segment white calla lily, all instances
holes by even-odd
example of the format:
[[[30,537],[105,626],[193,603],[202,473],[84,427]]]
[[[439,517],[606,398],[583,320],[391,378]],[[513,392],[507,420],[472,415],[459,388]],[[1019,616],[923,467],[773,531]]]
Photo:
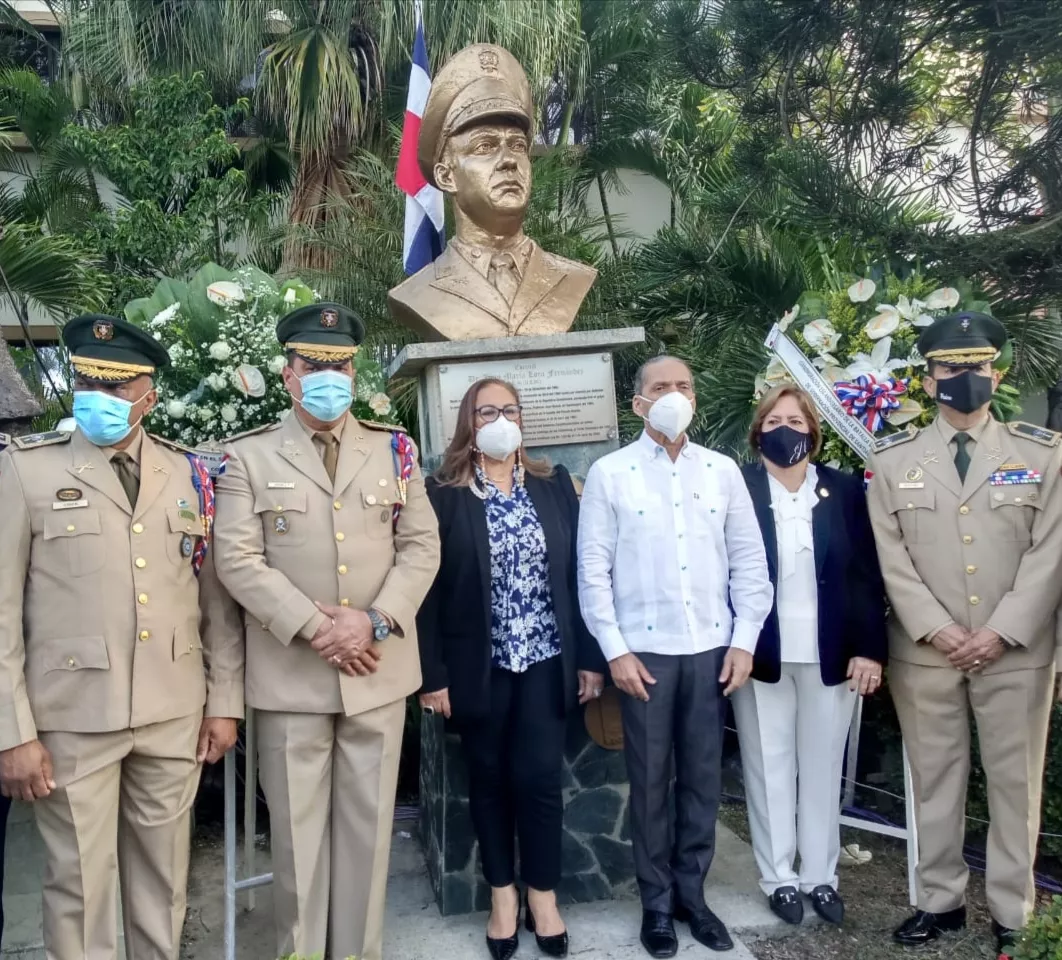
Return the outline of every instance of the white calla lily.
[[[810,322],[804,326],[802,332],[805,340],[811,349],[815,350],[818,354],[828,353],[836,349],[840,343],[841,335],[833,326],[828,319],[823,318]]]
[[[957,289],[949,287],[943,287],[935,290],[929,294],[925,302],[925,308],[933,310],[952,309],[960,303],[961,295]]]
[[[867,278],[863,278],[849,287],[847,291],[850,300],[855,303],[861,303],[869,300],[876,290],[876,285],[873,280]]]
[[[933,317],[925,313],[921,313],[914,319],[912,321],[913,326],[918,327],[923,327],[930,326],[934,321]]]
[[[790,310],[785,313],[779,322],[778,326],[781,331],[785,332],[799,315],[800,311],[800,307],[797,303]]]
[[[245,295],[242,287],[237,283],[230,281],[218,281],[209,285],[206,292],[209,300],[218,305],[225,305],[245,301]]]
[[[881,305],[877,314],[864,326],[864,330],[869,338],[873,340],[879,340],[895,332],[900,327],[900,315],[894,308],[884,309],[885,305]]]

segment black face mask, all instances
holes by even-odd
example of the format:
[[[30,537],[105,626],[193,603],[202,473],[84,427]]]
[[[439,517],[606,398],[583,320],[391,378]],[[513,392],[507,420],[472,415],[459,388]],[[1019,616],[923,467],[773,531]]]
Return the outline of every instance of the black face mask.
[[[976,373],[971,369],[959,375],[948,379],[936,380],[936,399],[938,403],[946,405],[962,414],[969,414],[989,403],[992,397],[992,377]]]
[[[782,425],[771,430],[762,432],[759,439],[759,445],[763,456],[778,466],[783,467],[793,466],[809,456],[812,443],[810,433],[802,433],[786,425]]]

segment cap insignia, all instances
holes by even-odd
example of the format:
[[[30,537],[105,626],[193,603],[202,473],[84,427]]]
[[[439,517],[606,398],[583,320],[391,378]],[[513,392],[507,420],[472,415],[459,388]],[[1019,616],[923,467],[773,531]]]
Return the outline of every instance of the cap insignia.
[[[967,332],[970,326],[970,322],[969,318],[963,318],[960,322],[960,326],[964,333]]]
[[[497,53],[491,50],[485,50],[480,53],[478,58],[481,69],[486,73],[496,73],[499,67],[500,59]]]
[[[109,341],[113,338],[114,332],[114,327],[112,322],[104,320],[98,320],[93,325],[93,334],[96,339],[104,341]]]
[[[339,317],[337,311],[330,309],[326,309],[321,311],[320,321],[322,326],[328,328],[333,328],[337,326],[339,322]]]

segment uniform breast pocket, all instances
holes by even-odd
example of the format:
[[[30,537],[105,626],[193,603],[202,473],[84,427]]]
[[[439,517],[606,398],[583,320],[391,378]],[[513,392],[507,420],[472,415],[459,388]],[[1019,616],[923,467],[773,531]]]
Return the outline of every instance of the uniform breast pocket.
[[[179,508],[167,508],[167,554],[171,562],[177,565],[190,563],[198,538],[203,532],[202,523],[198,515],[189,509]]]
[[[381,488],[377,486],[370,488],[363,488],[360,492],[360,498],[364,519],[365,533],[369,539],[380,540],[392,538],[393,532],[393,509],[395,501],[395,491],[391,488]]]
[[[263,527],[263,535],[267,547],[281,549],[300,545],[305,542],[307,534],[307,495],[305,491],[293,490],[274,490],[255,497],[254,511],[260,516]]]
[[[936,539],[933,520],[936,508],[934,491],[929,489],[895,490],[892,512],[898,519],[903,533],[904,540],[909,544],[928,543]]]
[[[1042,508],[1039,488],[1033,485],[1005,485],[991,488],[990,499],[993,521],[993,533],[1004,540],[1029,544],[1032,538],[1032,531]]]
[[[57,564],[74,578],[95,574],[103,565],[106,555],[99,512],[94,509],[83,508],[46,515],[43,522],[43,537],[49,562]]]

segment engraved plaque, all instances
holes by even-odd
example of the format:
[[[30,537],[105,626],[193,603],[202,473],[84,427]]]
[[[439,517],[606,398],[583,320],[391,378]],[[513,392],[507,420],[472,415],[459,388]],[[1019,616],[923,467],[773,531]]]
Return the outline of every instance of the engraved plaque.
[[[525,446],[534,447],[606,441],[615,438],[617,425],[612,363],[609,354],[588,354],[531,358],[520,358],[450,363],[438,368],[441,403],[443,443],[448,445],[454,433],[459,405],[469,386],[485,377],[496,377],[513,383],[520,392],[523,408]]]

